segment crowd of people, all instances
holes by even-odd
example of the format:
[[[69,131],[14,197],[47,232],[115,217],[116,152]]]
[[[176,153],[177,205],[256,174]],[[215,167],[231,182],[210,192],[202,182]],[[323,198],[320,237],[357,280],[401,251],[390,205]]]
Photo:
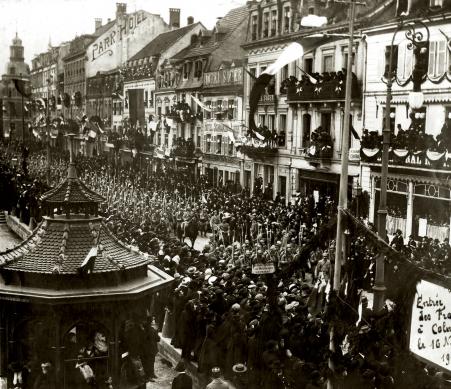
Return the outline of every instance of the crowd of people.
[[[336,207],[332,199],[325,197],[302,196],[287,204],[278,197],[273,201],[260,196],[249,196],[246,191],[235,195],[224,188],[212,187],[203,176],[196,181],[188,174],[168,167],[152,172],[116,166],[114,160],[103,156],[89,158],[78,156],[76,160],[78,174],[85,183],[107,199],[100,210],[111,230],[122,240],[154,256],[154,265],[172,275],[175,281],[171,290],[160,292],[155,296],[152,313],[158,329],[170,337],[172,345],[181,348],[184,361],[196,361],[200,380],[205,384],[211,381],[238,388],[323,388],[328,377],[329,325],[334,315],[331,305],[337,298],[331,291],[334,265],[335,244],[333,239]],[[372,287],[375,251],[366,245],[364,237],[358,237],[349,244],[349,262],[343,268],[347,282],[343,284],[350,302],[347,316],[340,318],[349,325],[336,331],[342,351],[336,358],[337,372],[345,387],[365,388],[372,387],[389,388],[405,384],[407,379],[393,365],[393,344],[385,345],[389,350],[383,356],[371,341],[375,336],[381,344],[387,341],[376,324],[382,317],[373,317],[365,307],[362,291]],[[46,188],[43,184],[42,159],[38,152],[28,156],[28,177],[19,177],[20,182],[32,182],[35,187],[24,204],[9,203],[1,205],[20,213],[31,206],[30,197],[37,198]],[[429,253],[433,254],[432,266],[442,269],[447,258],[435,260],[439,254],[435,247],[419,244],[415,248],[409,243],[410,253],[422,263]],[[185,241],[185,229],[193,224],[201,236],[209,233],[210,241],[201,251],[193,249],[194,242]],[[63,178],[68,165],[67,158],[54,158],[51,168],[51,186]],[[8,187],[17,180],[17,171],[7,157],[1,160],[0,173]],[[369,347],[363,359],[359,356],[360,341]],[[393,241],[391,246],[404,253],[404,243]],[[392,314],[387,308],[382,318],[388,322]],[[363,314],[359,316],[357,309],[360,300],[363,306]],[[39,211],[33,217],[39,222]],[[32,208],[40,209],[38,201]]]

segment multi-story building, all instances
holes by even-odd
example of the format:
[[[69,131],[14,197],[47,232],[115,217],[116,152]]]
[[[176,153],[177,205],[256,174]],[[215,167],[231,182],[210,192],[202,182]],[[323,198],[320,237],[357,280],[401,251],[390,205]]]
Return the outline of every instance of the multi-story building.
[[[10,47],[10,57],[5,69],[5,72],[2,76],[0,84],[0,135],[2,138],[19,139],[26,140],[30,136],[28,128],[30,117],[28,113],[24,108],[26,101],[24,97],[18,90],[14,81],[16,79],[23,81],[24,87],[28,89],[30,81],[30,71],[29,67],[24,61],[24,48],[21,40],[17,34],[14,38]]]
[[[54,117],[61,116],[63,112],[63,107],[62,103],[64,90],[64,68],[62,58],[68,54],[70,45],[68,43],[64,43],[59,46],[53,47],[49,44],[48,50],[35,56],[32,60],[31,79],[32,95],[34,99],[42,98],[48,106],[50,117]]]
[[[215,173],[214,180],[239,177],[236,173],[239,169],[239,161],[230,162],[226,168],[222,167],[224,160],[220,160],[216,149],[207,150],[206,134],[215,136],[216,142],[221,139],[228,140],[229,125],[235,128],[238,137],[241,130],[236,128],[236,123],[229,122],[242,119],[236,115],[231,119],[224,113],[227,109],[226,104],[234,105],[230,112],[235,109],[243,93],[238,83],[226,81],[217,85],[212,85],[211,81],[214,76],[226,74],[230,76],[241,72],[234,69],[230,70],[231,66],[242,67],[241,63],[244,52],[241,46],[245,39],[248,25],[248,5],[230,10],[224,17],[219,19],[212,31],[202,30],[196,35],[192,36],[190,46],[173,56],[171,60],[163,65],[159,82],[165,88],[158,88],[159,92],[163,90],[168,91],[175,86],[176,95],[166,95],[161,102],[161,111],[157,101],[157,113],[162,112],[166,117],[167,128],[177,129],[175,149],[172,151],[180,167],[191,170],[196,174],[209,172],[205,169],[212,169]],[[208,100],[204,95],[212,102],[224,101],[224,112],[214,112],[211,117],[211,107],[205,110],[191,97],[193,96],[204,104]],[[228,147],[223,147],[221,142],[221,154],[226,158],[230,157]],[[201,150],[204,153],[201,166],[199,156]],[[213,117],[218,121],[217,125],[212,126]],[[204,89],[205,76],[209,79]],[[229,68],[228,72],[216,72]],[[237,152],[233,151],[232,156],[236,156]],[[197,148],[197,152],[192,152]]]
[[[169,58],[189,45],[193,36],[197,37],[200,31],[205,30],[204,26],[199,22],[195,24],[192,18],[188,18],[188,25],[177,29],[160,34],[127,62],[127,66],[123,69],[125,102],[124,117],[129,118],[131,124],[141,127],[156,145],[167,147],[172,147],[172,135],[164,129],[162,125],[157,126],[151,123],[157,123],[161,118],[163,111],[166,98],[166,93],[156,93],[156,82],[155,77],[157,73],[157,82],[160,81],[159,86],[163,86],[162,80],[165,78],[159,73],[167,62]]]
[[[389,114],[391,134],[387,191],[388,214],[387,221],[387,232],[392,235],[399,228],[405,237],[426,235],[443,241],[450,239],[451,189],[449,178],[451,171],[448,156],[451,151],[451,4],[445,1],[412,2],[409,16],[404,19],[404,26],[394,37],[392,68],[396,74]],[[366,35],[367,55],[364,95],[364,127],[369,131],[362,144],[362,188],[370,194],[369,220],[376,222],[381,184],[381,149],[380,138],[385,121],[387,87],[385,83],[390,60],[391,43],[400,20],[398,16],[407,9],[402,9],[403,4],[392,0],[386,9],[383,16],[361,31]],[[406,33],[412,25],[422,36],[424,54],[417,55]],[[421,66],[425,74],[420,83],[421,90],[420,101],[415,101],[419,96],[410,94],[414,91],[413,75]],[[421,15],[428,15],[423,20]]]
[[[350,51],[352,56],[352,98],[350,124],[359,133],[363,125],[362,90],[366,51],[365,44],[358,36],[351,51],[348,46],[348,24],[346,10],[342,5],[317,0],[299,1],[265,0],[260,2],[254,2],[249,13],[249,29],[247,41],[243,46],[246,50],[247,70],[245,77],[245,97],[248,98],[254,79],[279,57],[283,50],[292,42],[301,43],[305,51],[302,58],[283,67],[266,89],[259,101],[255,121],[265,135],[265,147],[253,147],[252,143],[243,149],[245,153],[243,184],[251,189],[257,188],[275,196],[278,192],[288,201],[299,193],[305,195],[316,192],[338,198],[341,150],[341,138],[343,130],[345,88],[347,60]],[[349,186],[358,179],[359,171],[358,139],[350,136]],[[357,10],[355,26],[357,30],[363,23],[380,14],[385,8],[372,1],[366,8]],[[327,24],[314,28],[301,26],[301,21],[310,15],[327,17]],[[249,100],[245,100],[246,118],[249,114]]]

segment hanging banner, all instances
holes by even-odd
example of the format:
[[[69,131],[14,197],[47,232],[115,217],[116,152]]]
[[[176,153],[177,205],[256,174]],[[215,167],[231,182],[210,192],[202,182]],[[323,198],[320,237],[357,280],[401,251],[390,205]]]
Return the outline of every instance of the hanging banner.
[[[428,281],[422,280],[417,284],[416,292],[412,307],[409,346],[410,351],[421,360],[432,363],[440,368],[451,371],[451,293],[450,289]]]
[[[418,236],[422,237],[427,236],[427,219],[423,218],[419,218]]]

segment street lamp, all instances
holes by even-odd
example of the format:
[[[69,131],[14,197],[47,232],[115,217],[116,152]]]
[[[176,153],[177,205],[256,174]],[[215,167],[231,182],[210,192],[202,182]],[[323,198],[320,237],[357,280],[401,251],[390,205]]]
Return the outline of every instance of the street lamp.
[[[396,73],[393,67],[393,61],[394,43],[397,33],[404,28],[407,28],[405,35],[409,42],[407,46],[408,50],[413,50],[415,57],[415,67],[407,83],[413,81],[413,91],[409,95],[409,103],[412,109],[420,109],[425,99],[421,90],[421,85],[425,80],[425,74],[427,73],[429,40],[430,34],[428,27],[421,21],[417,21],[407,24],[401,21],[398,25],[393,35],[390,48],[389,66],[386,80],[382,79],[387,86],[385,121],[383,132],[383,141],[381,171],[380,194],[377,229],[379,237],[386,242],[387,237],[386,230],[387,206],[387,188],[388,166],[390,139],[390,113],[392,94],[392,85],[396,78]],[[384,265],[385,257],[383,254],[379,254],[376,259],[376,272],[374,289],[374,299],[373,310],[379,313],[385,304],[384,296],[386,288],[384,282]],[[425,28],[427,34],[425,38],[423,33],[415,28],[416,23]]]

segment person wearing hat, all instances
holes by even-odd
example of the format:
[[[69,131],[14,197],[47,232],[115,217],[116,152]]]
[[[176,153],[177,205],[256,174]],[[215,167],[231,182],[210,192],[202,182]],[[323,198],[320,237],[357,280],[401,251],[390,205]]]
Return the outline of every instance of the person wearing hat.
[[[178,373],[177,375],[172,382],[171,389],[192,389],[193,385],[193,383],[192,379],[186,372],[186,366],[184,361],[180,360],[176,366],[175,369]]]
[[[212,380],[211,381],[206,387],[206,389],[233,389],[233,386],[222,377],[221,369],[218,367],[214,367],[211,371]]]
[[[232,368],[233,373],[233,384],[235,385],[236,389],[247,389],[248,387],[247,367],[242,363],[237,363],[239,364],[235,364]]]
[[[396,230],[395,234],[391,242],[390,241],[390,246],[394,248],[395,250],[400,251],[403,249],[404,245],[404,241],[403,237],[402,232],[399,228],[398,230]]]

